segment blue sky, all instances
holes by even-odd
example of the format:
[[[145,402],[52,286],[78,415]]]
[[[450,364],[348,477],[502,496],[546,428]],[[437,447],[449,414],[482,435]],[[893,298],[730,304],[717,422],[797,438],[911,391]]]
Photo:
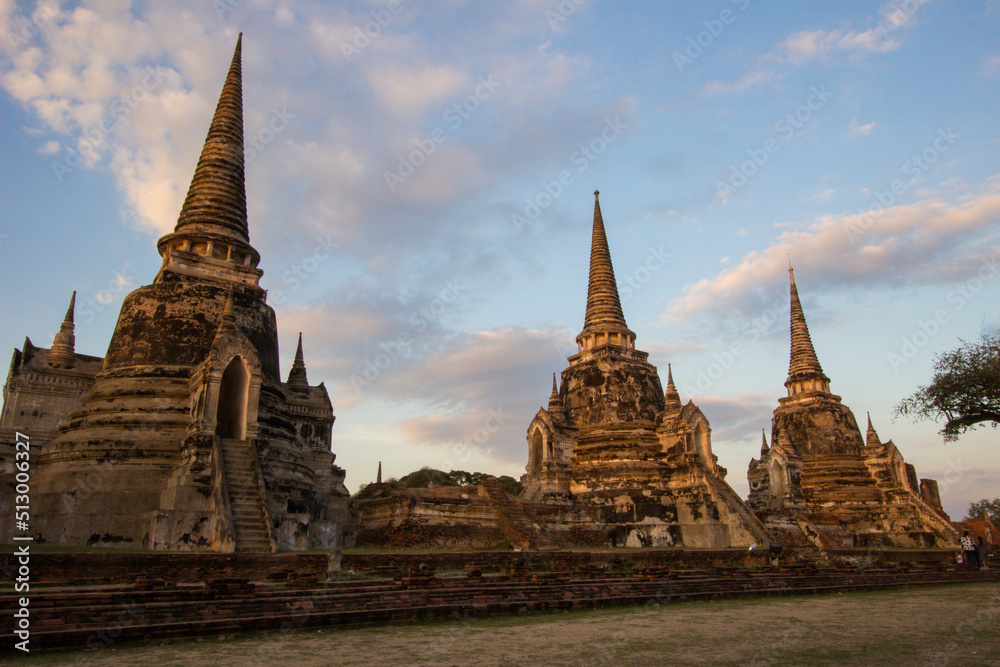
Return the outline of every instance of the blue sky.
[[[863,426],[868,411],[883,441],[892,438],[921,477],[938,477],[946,509],[959,518],[972,500],[999,495],[996,432],[987,428],[945,447],[934,423],[891,419],[892,406],[929,379],[934,354],[998,328],[1000,185],[1000,4],[996,0],[805,3],[718,0],[714,2],[323,2],[255,0],[141,3],[0,0],[0,346],[50,345],[72,291],[78,290],[77,351],[103,356],[124,294],[152,280],[160,263],[154,241],[174,225],[239,32],[244,32],[243,65],[250,232],[278,320],[284,374],[302,330],[310,381],[327,383],[335,408],[334,448],[351,489],[373,480],[379,459],[388,477],[426,465],[520,476],[526,460],[525,430],[571,351],[583,321],[594,188],[598,188],[627,321],[664,378],[669,362],[684,400],[694,399],[713,424],[713,446],[735,490],[746,495],[746,469],[784,389],[788,358],[788,264],[791,259],[820,362]]]

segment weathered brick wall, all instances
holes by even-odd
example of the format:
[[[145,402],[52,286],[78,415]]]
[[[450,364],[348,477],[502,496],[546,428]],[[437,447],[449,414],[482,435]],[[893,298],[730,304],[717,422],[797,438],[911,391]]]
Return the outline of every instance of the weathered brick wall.
[[[254,555],[244,554],[155,553],[35,553],[31,554],[31,584],[120,582],[131,583],[140,580],[160,580],[171,583],[194,583],[227,578],[238,578],[253,581],[280,580],[323,580],[328,568],[329,555],[325,553]],[[14,561],[10,553],[5,553],[2,557],[5,566]]]
[[[782,595],[975,581],[1000,582],[1000,570],[977,571],[970,568],[823,568],[801,567],[677,572],[655,567],[622,574],[591,568],[562,572],[531,573],[522,565],[508,567],[506,574],[440,578],[427,567],[393,579],[346,581],[317,585],[252,584],[240,579],[217,580],[210,586],[111,586],[63,588],[32,593],[31,651],[60,648],[99,650],[124,642],[225,634],[244,631],[371,625],[543,611],[578,609],[689,599],[704,599],[751,595]],[[15,593],[0,594],[0,607],[11,609],[17,605]],[[0,652],[13,650],[12,634],[4,627]]]
[[[445,525],[406,518],[397,525],[384,527],[377,529],[361,529],[356,536],[358,546],[393,549],[421,548],[452,549],[486,548],[492,547],[504,541],[505,537],[497,526]]]
[[[653,568],[695,569],[753,567],[768,564],[767,551],[750,552],[740,549],[706,550],[664,549],[633,550],[482,552],[374,553],[345,553],[341,565],[343,571],[389,575],[406,572],[423,564],[437,571],[475,569],[487,572],[498,572],[525,562],[533,570],[573,570],[596,567],[626,570]],[[953,562],[954,552],[947,550],[891,550],[846,549],[825,552],[832,563],[852,565],[894,564],[898,563],[945,564]],[[785,549],[781,556],[781,563],[826,561],[817,551]]]
[[[329,566],[330,555],[323,553],[274,554],[270,555],[177,553],[42,553],[31,554],[31,580],[33,584],[82,583],[132,583],[143,580],[160,580],[170,583],[198,583],[217,579],[236,578],[252,581],[307,581],[324,580]],[[344,553],[340,570],[368,574],[397,575],[424,565],[436,571],[480,570],[493,573],[524,566],[534,570],[563,571],[601,567],[619,570],[636,570],[655,567],[675,569],[760,566],[766,563],[768,555],[740,550],[667,550],[526,551],[397,553]],[[954,553],[949,550],[885,550],[846,549],[826,551],[826,556],[835,564],[860,565],[910,563],[928,565],[953,563]],[[786,550],[782,555],[782,563],[817,561],[817,552]],[[15,559],[9,552],[0,556],[0,569],[16,568]]]
[[[637,569],[653,567],[693,568],[758,566],[766,563],[766,556],[761,553],[753,554],[743,550],[639,550],[633,551],[606,550],[602,551],[535,551],[427,553],[370,553],[344,554],[341,566],[342,570],[383,574],[401,573],[424,564],[436,570],[449,570],[478,569],[487,572],[498,572],[525,563],[533,570],[567,570],[591,567],[605,567],[627,569]]]

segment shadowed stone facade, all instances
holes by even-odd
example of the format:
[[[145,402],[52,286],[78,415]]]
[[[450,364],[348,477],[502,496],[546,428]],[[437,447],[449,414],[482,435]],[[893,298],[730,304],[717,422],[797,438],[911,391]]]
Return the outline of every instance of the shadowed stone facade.
[[[785,384],[788,395],[780,399],[772,420],[771,447],[764,436],[760,457],[749,462],[748,476],[750,490],[748,503],[775,535],[789,541],[811,543],[822,548],[863,546],[954,547],[958,538],[941,506],[936,481],[917,479],[915,469],[905,461],[892,440],[882,443],[869,418],[864,438],[851,410],[830,392],[830,381],[820,366],[807,328],[794,277],[790,268],[791,309],[790,314],[791,346],[789,374]]]
[[[349,518],[344,475],[331,451],[332,406],[324,385],[308,385],[301,338],[287,383],[280,380],[276,317],[260,284],[259,253],[249,243],[245,194],[240,39],[175,230],[157,241],[162,264],[152,284],[138,288],[125,298],[104,360],[76,355],[58,338],[49,352],[26,345],[15,357],[5,390],[4,425],[28,431],[34,444],[43,444],[32,480],[32,532],[37,541],[65,545],[96,544],[137,548],[258,552],[338,546]],[[45,377],[73,377],[72,391],[63,394],[28,384],[27,368],[46,365]],[[22,407],[32,401],[43,406],[46,422],[30,421]]]
[[[528,427],[529,460],[523,478],[525,500],[564,507],[569,512],[584,510],[615,546],[660,546],[725,547],[767,543],[771,536],[724,480],[726,473],[711,450],[711,429],[707,418],[691,401],[683,405],[669,372],[666,393],[662,388],[656,368],[647,361],[648,354],[635,348],[635,334],[625,324],[596,191],[588,295],[584,327],[577,337],[578,353],[570,357],[559,384],[554,381],[547,408],[540,409]]]
[[[354,500],[359,524],[353,525],[342,471],[330,449],[334,412],[324,384],[309,385],[301,336],[287,381],[280,378],[276,317],[260,282],[260,253],[250,244],[245,191],[240,46],[239,42],[175,229],[156,243],[163,262],[152,283],[127,295],[104,358],[74,352],[73,299],[50,349],[37,348],[27,339],[11,360],[0,418],[0,472],[14,480],[16,434],[25,432],[32,441],[31,532],[38,543],[235,552],[337,547],[350,526],[364,546],[478,548],[505,542],[520,548],[625,546],[744,547],[775,539],[826,548],[861,546],[955,546],[957,537],[942,509],[936,481],[919,479],[892,441],[882,443],[870,421],[864,437],[850,409],[831,393],[809,336],[793,276],[791,280],[791,354],[786,396],[774,412],[770,447],[765,435],[760,457],[749,465],[750,497],[745,504],[725,482],[726,472],[712,452],[710,421],[693,402],[682,403],[669,366],[666,391],[624,319],[597,192],[595,198],[587,305],[577,350],[527,429],[528,453],[523,495],[515,500],[492,479],[476,487],[402,490],[376,482]],[[15,484],[4,482],[0,513],[10,517]],[[0,522],[0,540],[10,541],[12,521]]]
[[[0,517],[11,518],[14,505],[16,481],[17,463],[27,461],[29,474],[37,468],[38,446],[53,439],[58,433],[59,423],[67,414],[81,405],[82,396],[93,384],[103,362],[101,358],[75,353],[74,319],[75,291],[63,321],[50,349],[38,348],[26,337],[21,350],[14,351],[3,391],[3,407],[0,415]],[[13,525],[9,519],[0,522],[0,542],[10,542]],[[21,458],[17,459],[16,445],[17,441],[30,443],[27,449],[22,448]]]
[[[82,396],[93,384],[95,376],[100,370],[103,362],[101,358],[75,353],[74,319],[75,291],[64,319],[50,349],[37,347],[26,337],[21,351],[15,349],[3,391],[3,409],[0,413],[0,443],[14,442],[16,431],[20,430],[39,442],[49,441],[57,435],[59,422],[72,410],[80,406]]]

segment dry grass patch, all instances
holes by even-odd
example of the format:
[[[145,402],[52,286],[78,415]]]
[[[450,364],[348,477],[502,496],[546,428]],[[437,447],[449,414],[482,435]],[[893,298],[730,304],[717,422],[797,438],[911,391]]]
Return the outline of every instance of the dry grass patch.
[[[233,667],[253,666],[470,665],[722,665],[758,666],[771,665],[1000,665],[1000,586],[993,584],[959,584],[913,589],[824,595],[686,602],[630,608],[565,613],[543,614],[353,630],[330,629],[208,638],[163,645],[114,647],[100,652],[77,652],[31,656],[35,665],[129,665]]]

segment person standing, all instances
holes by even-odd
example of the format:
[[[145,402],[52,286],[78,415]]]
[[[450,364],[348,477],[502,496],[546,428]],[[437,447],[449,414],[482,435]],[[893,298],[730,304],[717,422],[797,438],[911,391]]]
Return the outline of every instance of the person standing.
[[[972,536],[970,536],[969,531],[965,530],[963,535],[961,538],[961,545],[964,553],[965,563],[978,570],[978,551],[977,546]]]
[[[980,569],[986,569],[988,546],[983,537],[977,537],[977,555],[978,565]]]

